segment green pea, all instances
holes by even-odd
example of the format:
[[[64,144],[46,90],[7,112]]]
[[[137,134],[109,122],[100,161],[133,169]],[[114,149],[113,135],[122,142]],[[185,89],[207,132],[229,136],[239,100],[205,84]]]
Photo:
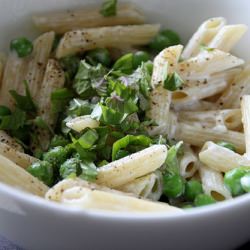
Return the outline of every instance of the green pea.
[[[73,158],[66,160],[60,167],[60,176],[64,179],[70,176],[78,176],[81,172],[80,163],[81,161],[77,158]]]
[[[146,62],[150,60],[150,56],[147,52],[143,51],[136,51],[138,52],[134,53],[133,60],[133,65],[134,69],[136,69],[140,66],[142,62]]]
[[[185,185],[183,180],[181,176],[176,174],[174,175],[167,175],[163,176],[163,192],[167,197],[171,198],[175,198],[179,197],[184,193]]]
[[[39,161],[41,162],[36,162],[32,164],[32,165],[27,168],[27,171],[31,174],[36,177],[47,185],[50,186],[53,184],[53,168],[51,164],[49,162],[45,161]]]
[[[184,194],[186,199],[192,201],[194,200],[197,195],[202,193],[203,191],[202,186],[200,182],[195,180],[191,180],[187,182],[185,186],[185,192]]]
[[[226,148],[231,150],[235,152],[236,152],[236,147],[232,144],[227,142],[221,141],[216,143],[218,144],[216,145],[219,145]]]
[[[108,50],[104,48],[97,48],[95,49],[90,51],[86,53],[86,58],[91,64],[95,65],[99,63],[107,67],[109,67],[111,63],[111,58],[110,54]]]
[[[235,168],[230,171],[227,172],[224,177],[224,182],[228,189],[229,189],[233,196],[237,196],[243,194],[244,192],[244,190],[241,185],[241,178],[247,173],[248,169],[247,167],[237,167],[239,168]]]
[[[158,35],[153,39],[149,45],[150,48],[154,50],[159,52],[160,51],[170,46],[176,45],[180,44],[180,39],[179,35],[175,32],[171,30],[168,29],[160,31]]]
[[[194,201],[195,206],[203,206],[213,204],[217,203],[215,202],[217,201],[210,196],[211,195],[204,194],[201,194],[197,195]]]
[[[59,168],[60,165],[67,160],[68,154],[69,154],[67,150],[61,146],[56,146],[58,147],[53,148],[43,155],[43,160],[47,161],[47,162],[51,163],[54,168]]]
[[[244,191],[246,192],[250,192],[250,172],[247,173],[242,177],[240,181],[241,183],[241,185]]]
[[[31,54],[33,50],[33,46],[32,42],[28,40],[28,39],[24,37],[20,37],[20,38],[15,39],[11,41],[10,45],[10,49],[13,51],[17,51],[16,52],[19,58],[25,57]]]
[[[0,106],[0,117],[3,116],[10,115],[11,113],[10,109],[8,107],[1,105]]]
[[[70,143],[68,139],[67,139],[61,135],[55,135],[52,139],[50,143],[50,147],[53,148],[58,146],[62,146],[63,147],[69,144]]]

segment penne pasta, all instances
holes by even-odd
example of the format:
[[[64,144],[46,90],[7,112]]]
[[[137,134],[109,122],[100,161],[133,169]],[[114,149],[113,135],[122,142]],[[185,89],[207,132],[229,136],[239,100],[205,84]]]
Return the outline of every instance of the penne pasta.
[[[18,152],[22,152],[24,151],[22,147],[18,142],[17,144],[17,141],[7,134],[5,131],[1,130],[0,131],[0,142],[5,144],[11,147],[15,150],[20,151]]]
[[[41,88],[42,83],[47,64],[52,48],[55,36],[55,33],[51,31],[52,32],[45,33],[38,37],[33,43],[33,51],[31,55],[31,58],[29,62],[27,68],[28,66],[26,77],[27,82],[28,82],[31,95],[35,100],[38,98],[39,92]]]
[[[226,20],[222,17],[215,17],[217,18],[212,18],[207,20],[201,24],[197,31],[194,34],[184,49],[182,56],[183,59],[187,59],[191,57],[196,56],[200,51],[200,46],[203,45],[208,45],[209,43],[220,30],[226,23]]]
[[[244,95],[241,102],[242,120],[244,128],[245,141],[246,145],[246,156],[249,160],[250,158],[250,95]]]
[[[230,54],[217,49],[215,49],[211,51],[203,51],[196,56],[191,58],[184,61],[179,64],[179,71],[182,78],[184,79],[188,77],[192,77],[194,78],[201,77],[205,77],[210,75],[237,67],[244,64],[243,60],[234,56]]]
[[[164,50],[158,55],[156,57],[154,61],[154,65],[151,83],[153,89],[151,93],[149,106],[150,106],[149,110],[147,114],[148,117],[156,122],[158,126],[155,127],[150,130],[150,134],[157,134],[161,131],[165,134],[168,133],[171,128],[169,125],[171,124],[170,120],[170,116],[169,112],[171,100],[171,92],[163,88],[163,84],[164,78],[169,74],[174,73],[176,67],[181,53],[183,48],[181,45],[173,46]],[[165,132],[161,130],[166,130]]]
[[[184,153],[182,157],[181,157],[179,162],[180,166],[180,174],[184,179],[189,178],[193,176],[197,170],[197,160],[198,160],[196,155],[193,151],[189,145],[185,145],[184,149]]]
[[[9,92],[10,90],[14,90],[21,94],[25,93],[24,92],[24,87],[23,82],[25,79],[27,68],[28,59],[18,58],[18,57],[15,52],[11,52],[8,57],[3,74],[2,84],[0,90],[0,105],[4,105],[12,109],[14,108],[14,101],[12,97]]]
[[[224,183],[223,176],[221,173],[200,164],[199,169],[199,171],[201,178],[202,185],[204,193],[212,196],[215,200],[220,201],[227,199],[231,199],[232,197],[229,191],[225,186]]]
[[[161,172],[157,171],[155,172],[147,175],[136,179],[135,180],[117,188],[118,189],[124,192],[128,193],[132,193],[139,197],[152,200],[157,202],[160,198],[162,194],[163,189],[162,188],[162,176]]]
[[[176,131],[176,137],[174,137],[178,140],[182,140],[187,143],[191,145],[202,147],[205,142],[208,141],[212,141],[216,142],[221,141],[225,141],[234,144],[238,153],[245,153],[245,143],[244,134],[239,132],[233,131],[224,130],[200,127],[196,127],[183,123],[178,123],[178,127]]]
[[[240,166],[250,166],[250,161],[246,158],[236,153],[231,150],[216,144],[210,141],[209,141],[204,144],[199,154],[199,158],[201,162],[210,168],[211,168],[219,172],[226,172],[231,170]]]
[[[139,199],[135,197],[125,195],[125,193],[117,192],[111,192],[98,190],[94,188],[86,187],[86,183],[82,180],[78,179],[75,180],[71,179],[60,182],[55,186],[46,194],[46,198],[53,201],[59,202],[65,205],[86,210],[90,209],[99,210],[113,211],[126,212],[158,212],[162,211],[169,212],[181,212],[181,210],[177,208],[171,206],[165,203],[155,202]]]
[[[98,27],[107,26],[123,25],[140,24],[144,23],[145,16],[139,11],[137,9],[134,5],[130,4],[122,4],[118,5],[117,12],[115,16],[108,17],[104,17],[100,12],[99,7],[95,7],[89,8],[61,11],[46,13],[37,14],[33,16],[33,21],[35,25],[39,30],[43,32],[47,32],[52,30],[57,33],[62,34],[69,31],[77,29]]]
[[[199,124],[206,127],[211,128],[219,126],[224,126],[229,130],[237,130],[242,126],[241,117],[241,113],[240,109],[227,109],[223,110],[219,110],[197,111],[180,111],[178,114],[178,120],[181,122],[187,123],[186,122]]]
[[[6,144],[0,142],[0,155],[1,155],[9,159],[18,165],[23,168],[26,168],[32,164],[34,162],[39,160],[29,155],[19,151],[11,147]]]
[[[209,44],[208,47],[213,48],[219,49],[225,52],[229,52],[233,48],[246,32],[248,28],[246,25],[240,24],[236,24],[238,25],[227,25],[221,28]]]
[[[66,123],[66,126],[73,130],[77,131],[75,132],[80,132],[84,130],[86,128],[97,128],[99,125],[99,121],[92,119],[90,115],[84,115],[86,116],[81,116],[74,118]]]
[[[213,96],[219,93],[223,92],[223,90],[225,90],[227,86],[227,82],[223,80],[217,79],[214,80],[206,82],[206,84],[202,83],[200,83],[195,86],[190,86],[192,87],[187,86],[183,86],[182,89],[173,92],[172,95],[172,100],[173,104],[178,103],[184,102],[188,102],[194,99],[198,100]]]
[[[36,178],[7,158],[1,155],[0,156],[0,182],[13,186],[29,193],[43,197],[48,190],[48,189],[49,188]]]
[[[57,61],[53,59],[49,59],[44,76],[43,82],[41,83],[41,87],[39,93],[37,97],[38,110],[38,114],[49,127],[53,129],[55,127],[57,119],[57,114],[52,111],[51,97],[51,93],[55,90],[64,86],[64,82],[65,80],[63,71]],[[51,132],[47,129],[36,128],[36,132],[38,136],[38,142],[40,142],[40,145],[33,145],[33,147],[41,146],[44,151],[48,149],[51,137]]]
[[[146,24],[144,25],[137,25],[121,26],[105,27],[76,30],[65,33],[58,46],[56,53],[56,58],[61,58],[70,55],[102,47],[113,48],[119,48],[125,46],[145,45],[159,32],[160,25],[156,24]]]
[[[161,167],[165,160],[167,155],[167,150],[166,146],[162,145],[154,145],[131,155],[123,158],[119,160],[114,161],[102,167],[98,168],[98,173],[96,182],[101,185],[113,188],[114,187],[118,187],[123,185],[149,173],[153,172],[157,169]]]
[[[246,95],[250,94],[250,87],[249,83],[250,79],[250,63],[247,63],[244,68],[239,75],[236,76],[234,80],[227,89],[223,92],[222,96],[218,99],[217,104],[221,109],[230,108],[240,108],[240,102],[243,96]]]

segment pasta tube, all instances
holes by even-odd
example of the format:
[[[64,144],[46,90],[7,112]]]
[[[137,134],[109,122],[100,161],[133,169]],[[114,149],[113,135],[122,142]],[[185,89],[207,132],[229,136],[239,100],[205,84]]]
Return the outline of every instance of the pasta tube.
[[[222,96],[218,99],[217,104],[220,108],[240,108],[240,102],[243,96],[246,95],[250,94],[250,87],[249,83],[250,79],[250,63],[248,63],[241,72],[240,74],[236,76],[234,80],[228,88],[223,92]]]
[[[221,141],[225,141],[231,143],[235,145],[236,149],[239,153],[244,153],[245,151],[245,143],[244,134],[239,132],[207,128],[200,127],[196,127],[183,123],[178,123],[178,127],[176,131],[176,139],[178,140],[182,140],[187,143],[191,145],[202,147],[206,141],[212,141],[216,142]]]
[[[9,146],[18,151],[22,152],[24,151],[21,145],[17,143],[15,139],[14,139],[5,132],[6,131],[0,130],[0,142],[5,144]]]
[[[38,108],[38,114],[46,123],[49,127],[54,128],[56,124],[57,119],[57,115],[52,110],[51,97],[51,93],[58,88],[60,88],[64,86],[64,73],[60,66],[58,62],[53,59],[49,59],[46,69],[43,81],[37,98]],[[50,141],[51,133],[48,129],[44,129],[36,128],[36,133],[38,137],[38,142],[42,142],[41,145],[43,150],[47,150],[49,146]],[[37,145],[32,145],[35,146]]]
[[[27,80],[31,94],[32,97],[36,100],[39,94],[40,89],[42,84],[44,75],[46,68],[47,63],[51,52],[55,36],[55,32],[49,32],[43,34],[36,39],[33,43],[33,51],[31,55],[31,59],[29,62],[26,77],[25,79]]]
[[[162,194],[162,175],[161,173],[156,171],[156,172],[147,175],[139,178],[120,187],[117,188],[123,192],[132,193],[140,197],[141,197],[155,201],[159,200]]]
[[[215,17],[217,18],[213,18],[209,19],[202,23],[198,29],[189,41],[182,54],[182,59],[187,59],[198,54],[200,50],[200,46],[203,45],[208,45],[209,43],[219,31],[226,23],[226,20],[222,17]]]
[[[20,189],[29,193],[43,197],[46,193],[48,191],[48,187],[36,178],[7,158],[1,155],[0,156],[0,182],[16,187]]]
[[[224,147],[218,145],[210,141],[205,143],[199,154],[199,158],[201,162],[210,168],[220,172],[226,172],[231,170],[240,166],[250,166],[250,160],[236,153],[231,150]]]
[[[112,192],[97,190],[93,188],[86,187],[86,185],[84,181],[77,179],[76,180],[68,179],[60,182],[56,185],[46,194],[46,198],[53,201],[59,202],[65,205],[86,210],[90,209],[93,210],[120,211],[118,212],[158,212],[162,211],[169,212],[181,212],[181,210],[175,207],[173,207],[165,203],[155,202],[140,199],[130,196],[125,195],[125,193]]]
[[[208,76],[212,74],[228,70],[241,65],[245,62],[241,59],[217,49],[215,49],[211,51],[203,51],[196,56],[191,58],[184,61],[179,64],[179,70],[181,75],[184,79],[187,77],[201,77]]]
[[[117,26],[109,27],[93,28],[77,30],[71,31],[66,33],[61,40],[58,46],[56,53],[56,58],[61,58],[70,55],[94,49],[95,48],[105,47],[118,48],[125,46],[142,45],[148,44],[151,39],[158,33],[160,26],[157,24],[147,24],[143,25]]]
[[[209,44],[208,47],[212,48],[216,48],[221,50],[225,52],[229,52],[236,44],[242,37],[246,32],[248,28],[246,25],[240,24],[236,24],[238,25],[227,25],[221,28],[214,38],[213,39]]]
[[[227,199],[231,199],[232,197],[229,191],[225,186],[224,183],[223,176],[221,173],[214,170],[206,167],[200,164],[199,171],[201,177],[202,185],[204,193],[212,196],[215,200],[219,201]]]
[[[96,7],[80,9],[54,12],[37,14],[33,16],[33,21],[36,27],[43,32],[47,32],[52,30],[58,33],[62,34],[71,30],[86,28],[98,27],[105,26],[126,25],[135,24],[140,24],[144,23],[145,18],[143,14],[137,10],[135,6],[131,4],[123,4],[118,6],[116,16],[107,17],[101,16],[99,7]]]
[[[19,151],[5,144],[0,142],[0,155],[1,155],[9,159],[18,165],[23,168],[26,168],[34,162],[39,160],[29,155]]]
[[[197,165],[196,163],[198,159],[197,158],[197,157],[189,145],[185,145],[184,149],[184,153],[182,157],[180,159],[180,163],[179,161],[180,167],[180,175],[184,178],[188,178],[192,177],[195,173],[197,169]]]
[[[12,97],[9,92],[10,90],[14,90],[21,94],[25,93],[24,92],[24,87],[23,82],[25,79],[27,68],[28,59],[18,58],[18,57],[15,52],[11,52],[8,57],[3,74],[2,85],[1,84],[0,95],[0,105],[4,105],[12,109],[14,108],[14,101]]]
[[[242,116],[242,120],[244,127],[244,131],[246,147],[246,155],[249,160],[250,158],[250,95],[244,95],[241,104]]]
[[[101,185],[113,188],[114,187],[118,187],[123,185],[149,173],[153,172],[157,169],[161,167],[165,160],[167,154],[167,150],[166,146],[162,145],[154,145],[143,150],[121,159],[110,163],[102,167],[98,168],[98,174],[96,182]]]

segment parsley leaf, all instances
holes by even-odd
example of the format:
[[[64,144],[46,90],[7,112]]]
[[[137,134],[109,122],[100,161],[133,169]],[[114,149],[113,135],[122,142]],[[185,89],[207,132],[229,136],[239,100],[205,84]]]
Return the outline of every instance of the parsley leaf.
[[[132,53],[128,53],[119,58],[115,63],[113,67],[113,70],[122,73],[127,74],[131,74],[133,72],[134,68],[133,59],[134,59],[134,55]]]
[[[24,111],[31,112],[35,112],[37,108],[32,99],[28,85],[27,81],[23,81],[23,83],[25,87],[25,96],[18,94],[15,90],[11,90],[9,91],[10,93],[14,99],[16,103],[16,106],[20,109]]]
[[[75,77],[73,87],[77,94],[83,98],[88,98],[96,95],[96,91],[100,96],[105,95],[106,91],[106,88],[105,81],[104,77],[107,72],[107,71],[100,63],[96,66],[92,66],[89,64],[84,60],[82,60],[78,69],[78,71]]]
[[[66,88],[59,88],[51,93],[52,110],[56,113],[61,112],[65,110],[65,106],[66,106],[73,96],[73,92]]]
[[[177,90],[183,83],[183,81],[179,75],[177,75],[179,74],[175,72],[172,74],[167,76],[164,82],[164,88],[168,90],[173,91]]]
[[[82,172],[80,176],[79,177],[85,180],[90,181],[95,181],[98,173],[95,165],[93,162],[86,161],[82,161],[80,164],[80,166],[82,170]]]
[[[117,11],[117,0],[105,0],[102,5],[100,12],[104,17],[115,16]]]

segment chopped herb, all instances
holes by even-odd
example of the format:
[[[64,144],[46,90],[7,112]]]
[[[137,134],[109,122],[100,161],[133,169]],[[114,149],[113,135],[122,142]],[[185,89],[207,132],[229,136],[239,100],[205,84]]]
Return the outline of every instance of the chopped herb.
[[[200,50],[205,51],[211,52],[214,51],[214,48],[211,48],[203,44],[200,45]]]
[[[54,133],[53,129],[47,124],[41,116],[37,116],[33,121],[34,125],[35,125],[39,128],[47,130],[53,135]]]
[[[85,180],[90,181],[95,181],[98,173],[95,165],[93,162],[84,161],[80,164],[81,170],[82,168],[82,173],[79,177]]]
[[[66,106],[71,99],[72,99],[73,95],[72,91],[66,88],[59,88],[51,93],[51,97],[52,107],[53,112],[58,113],[64,111]]]
[[[183,85],[183,80],[181,78],[178,74],[179,73],[174,72],[173,74],[167,76],[167,77],[164,82],[164,88],[171,91],[174,91],[181,87],[182,83]]]
[[[25,87],[25,96],[18,94],[15,90],[11,90],[9,91],[12,96],[14,99],[17,107],[22,110],[24,111],[31,112],[36,112],[36,106],[32,99],[31,95],[27,81],[23,81],[23,83]]]
[[[85,149],[90,149],[98,139],[98,134],[95,130],[91,129],[89,129],[78,139],[78,143],[82,146],[81,147]]]
[[[117,0],[105,0],[102,5],[100,12],[104,17],[115,16],[117,11]]]
[[[224,147],[233,151],[236,152],[236,148],[234,144],[233,146],[233,144],[228,142],[221,141],[216,143],[219,144],[217,145]]]
[[[133,62],[134,58],[134,55],[132,53],[128,53],[119,58],[115,63],[112,70],[120,72],[124,74],[131,74],[133,72],[134,68]]]

